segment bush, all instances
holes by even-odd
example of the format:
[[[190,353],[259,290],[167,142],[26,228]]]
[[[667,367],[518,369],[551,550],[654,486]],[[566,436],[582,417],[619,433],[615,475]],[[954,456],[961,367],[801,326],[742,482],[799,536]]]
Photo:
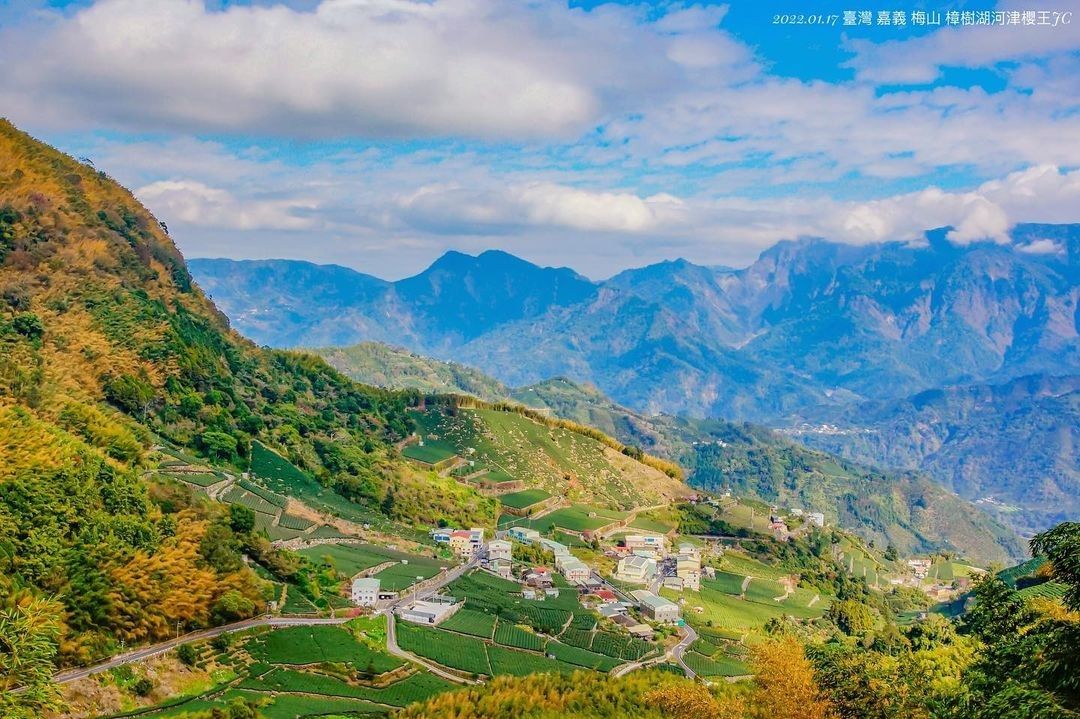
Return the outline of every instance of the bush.
[[[191,644],[182,644],[177,649],[177,657],[181,662],[187,666],[194,666],[197,660],[197,654],[194,648]]]
[[[148,696],[155,686],[149,678],[143,677],[135,682],[132,686],[132,691],[138,696],[143,697]]]

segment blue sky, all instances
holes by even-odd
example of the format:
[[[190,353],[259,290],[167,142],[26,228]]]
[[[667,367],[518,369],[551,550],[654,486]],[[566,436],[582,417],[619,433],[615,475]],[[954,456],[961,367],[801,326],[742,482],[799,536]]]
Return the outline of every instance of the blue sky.
[[[1019,221],[1080,222],[1080,18],[1069,24],[936,27],[877,25],[878,12],[996,13],[1006,19],[1030,6],[973,2],[652,4],[491,0],[341,0],[229,3],[188,0],[88,0],[74,3],[9,0],[0,9],[0,109],[22,128],[112,173],[165,221],[188,256],[288,257],[340,263],[393,279],[418,271],[449,248],[472,252],[498,247],[544,264],[568,265],[594,277],[679,255],[706,264],[743,265],[778,240],[812,234],[851,243],[918,239],[926,228],[952,224],[954,242],[1008,241],[1008,228]],[[847,11],[872,11],[872,26],[776,25],[774,15],[842,15]]]

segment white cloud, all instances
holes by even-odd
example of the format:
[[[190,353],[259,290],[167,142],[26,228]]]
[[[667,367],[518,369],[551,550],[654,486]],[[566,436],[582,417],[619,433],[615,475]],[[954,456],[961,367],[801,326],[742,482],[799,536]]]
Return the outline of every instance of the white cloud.
[[[555,2],[520,3],[515,0],[324,0],[308,13],[282,6],[236,5],[212,12],[199,0],[101,0],[69,17],[57,17],[32,29],[14,28],[0,41],[0,99],[13,115],[62,125],[89,121],[120,128],[277,134],[304,137],[343,136],[433,136],[508,137],[573,136],[642,93],[652,94],[680,84],[680,63],[666,60],[667,48],[682,37],[675,31],[663,33],[640,19],[636,8],[602,7],[586,13]],[[742,55],[721,32],[691,24],[697,49],[673,53],[712,65]]]
[[[313,227],[312,218],[299,216],[298,211],[314,209],[317,205],[314,201],[298,199],[280,200],[240,200],[227,190],[210,187],[198,181],[186,180],[165,180],[151,183],[135,191],[136,196],[162,216],[195,226],[239,230],[298,230]]]
[[[970,26],[948,27],[920,36],[877,43],[866,40],[850,40],[846,46],[856,54],[847,65],[855,69],[858,80],[880,84],[928,84],[939,78],[943,67],[984,68],[1008,61],[1014,62],[1073,52],[1080,48],[1080,41],[1074,29],[1075,24],[1054,26],[1036,25]],[[1073,12],[1072,23],[1080,23],[1080,16]],[[1054,8],[1059,13],[1065,8]],[[1023,11],[1031,7],[1016,8]]]

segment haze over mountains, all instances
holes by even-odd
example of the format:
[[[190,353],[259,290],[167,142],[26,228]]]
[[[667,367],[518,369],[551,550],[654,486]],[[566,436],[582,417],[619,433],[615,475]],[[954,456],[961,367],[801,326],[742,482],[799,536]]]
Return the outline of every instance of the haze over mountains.
[[[1080,509],[1080,477],[1076,436],[1080,413],[1074,376],[1080,375],[1078,327],[1080,225],[1019,225],[1010,245],[949,243],[944,229],[928,233],[925,246],[891,243],[858,247],[810,239],[777,244],[744,270],[706,267],[679,260],[626,271],[598,283],[565,268],[542,268],[498,250],[470,256],[451,251],[414,277],[390,283],[346,268],[285,260],[245,261],[193,259],[192,274],[245,335],[270,346],[344,346],[372,339],[478,368],[509,386],[529,385],[556,376],[592,383],[615,401],[639,412],[746,420],[778,427],[800,427],[799,440],[857,460],[900,469],[925,469],[950,488],[971,499],[990,497],[1009,506],[989,505],[1022,531],[1045,526],[1056,517]]]

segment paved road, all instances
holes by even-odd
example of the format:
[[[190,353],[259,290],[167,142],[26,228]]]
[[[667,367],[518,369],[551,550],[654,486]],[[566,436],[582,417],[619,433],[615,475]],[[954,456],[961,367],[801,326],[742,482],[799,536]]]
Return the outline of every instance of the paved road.
[[[377,613],[385,612],[387,617],[387,638],[386,642],[387,650],[390,654],[414,663],[418,664],[434,674],[453,682],[461,684],[480,684],[478,680],[468,679],[448,671],[439,666],[400,648],[396,640],[396,619],[394,615],[395,610],[402,605],[420,599],[425,599],[436,593],[443,587],[459,578],[479,564],[479,557],[475,557],[468,562],[446,573],[440,577],[439,581],[420,592],[411,594],[393,601],[387,605],[380,608]]]
[[[320,617],[264,617],[260,617],[189,633],[167,641],[133,650],[88,667],[65,670],[54,675],[53,681],[59,684],[68,683],[107,671],[116,667],[148,659],[167,652],[185,643],[210,639],[223,634],[239,632],[262,626],[279,627],[318,625],[323,624],[333,625],[346,623],[348,618]],[[473,560],[445,573],[439,582],[419,593],[416,598],[422,599],[430,596],[475,566],[478,560]],[[410,594],[405,597],[394,601],[386,608],[391,610],[401,604],[412,600],[414,595]]]
[[[190,633],[158,644],[137,649],[88,667],[66,670],[54,675],[53,682],[60,684],[67,683],[88,677],[116,667],[144,660],[165,653],[185,643],[208,639],[224,634],[242,631],[262,626],[281,627],[327,624],[342,624],[349,620],[342,618],[303,617],[261,617]]]

